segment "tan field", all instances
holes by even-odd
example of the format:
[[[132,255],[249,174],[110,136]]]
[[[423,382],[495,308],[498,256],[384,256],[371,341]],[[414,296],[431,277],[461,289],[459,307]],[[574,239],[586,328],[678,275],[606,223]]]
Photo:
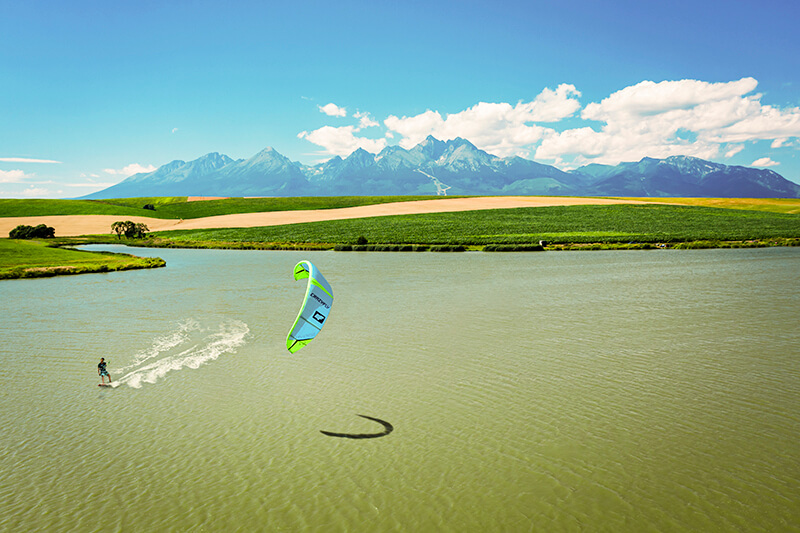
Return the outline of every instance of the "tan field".
[[[673,204],[697,206],[736,209],[755,210],[791,214],[800,214],[800,199],[796,198],[667,198],[663,197],[655,198],[627,198],[630,200],[635,200],[643,202],[652,202],[666,204]]]

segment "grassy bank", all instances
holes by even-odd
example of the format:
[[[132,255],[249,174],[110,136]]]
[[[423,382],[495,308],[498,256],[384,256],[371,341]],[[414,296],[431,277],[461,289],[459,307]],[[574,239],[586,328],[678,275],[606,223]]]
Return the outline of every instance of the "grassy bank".
[[[96,200],[7,199],[0,199],[0,216],[7,217],[69,215],[104,215],[137,216],[166,219],[189,219],[231,214],[282,211],[330,209],[398,202],[436,199],[431,196],[384,196],[362,197],[345,197],[252,198],[231,198],[219,200],[188,201],[186,197],[163,197]],[[144,209],[144,205],[152,205],[155,209]]]
[[[140,258],[132,255],[102,252],[91,252],[53,247],[49,241],[0,239],[0,279],[33,278],[87,273],[108,272],[137,269],[162,267],[166,264],[161,258]]]

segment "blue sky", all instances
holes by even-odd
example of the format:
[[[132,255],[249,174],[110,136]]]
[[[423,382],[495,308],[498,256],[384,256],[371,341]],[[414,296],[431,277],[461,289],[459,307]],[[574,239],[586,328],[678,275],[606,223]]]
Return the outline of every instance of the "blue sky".
[[[354,1],[293,3],[193,1],[0,1],[0,197],[76,197],[110,186],[137,171],[152,169],[176,159],[191,160],[213,151],[245,159],[269,145],[293,160],[311,164],[362,147],[373,153],[388,145],[412,146],[429,134],[444,139],[460,136],[499,156],[517,155],[567,169],[594,162],[605,164],[678,154],[692,155],[727,164],[767,167],[800,184],[800,32],[795,31],[800,9],[795,1],[594,1]]]

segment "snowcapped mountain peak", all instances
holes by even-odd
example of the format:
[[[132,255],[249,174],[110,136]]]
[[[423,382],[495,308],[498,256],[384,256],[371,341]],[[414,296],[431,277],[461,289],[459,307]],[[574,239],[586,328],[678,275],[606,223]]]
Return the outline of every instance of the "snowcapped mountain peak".
[[[671,156],[661,161],[662,163],[676,168],[682,172],[693,175],[698,177],[702,177],[710,173],[718,171],[723,171],[727,169],[727,165],[717,163],[713,163],[696,157],[688,156]]]
[[[248,166],[260,166],[265,165],[269,167],[283,167],[291,165],[291,161],[271,147],[267,147],[249,159],[242,163]]]
[[[281,155],[273,148],[269,146],[268,146],[256,154],[253,158],[258,157],[273,157],[276,155]]]
[[[372,166],[375,162],[376,156],[362,148],[359,148],[351,153],[344,161],[345,165],[350,168],[362,168]]]
[[[456,138],[449,142],[452,144],[456,146],[466,146],[472,149],[477,150],[477,148],[469,141],[465,139],[460,137],[456,137]]]

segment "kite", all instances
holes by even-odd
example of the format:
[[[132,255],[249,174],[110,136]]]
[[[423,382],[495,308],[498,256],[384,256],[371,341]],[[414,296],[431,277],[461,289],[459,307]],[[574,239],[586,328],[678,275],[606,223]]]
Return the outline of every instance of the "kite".
[[[333,292],[330,285],[318,269],[310,261],[302,260],[294,267],[294,276],[295,280],[308,278],[308,285],[301,309],[287,337],[286,346],[290,353],[294,353],[309,343],[320,331],[325,323],[333,303]]]

